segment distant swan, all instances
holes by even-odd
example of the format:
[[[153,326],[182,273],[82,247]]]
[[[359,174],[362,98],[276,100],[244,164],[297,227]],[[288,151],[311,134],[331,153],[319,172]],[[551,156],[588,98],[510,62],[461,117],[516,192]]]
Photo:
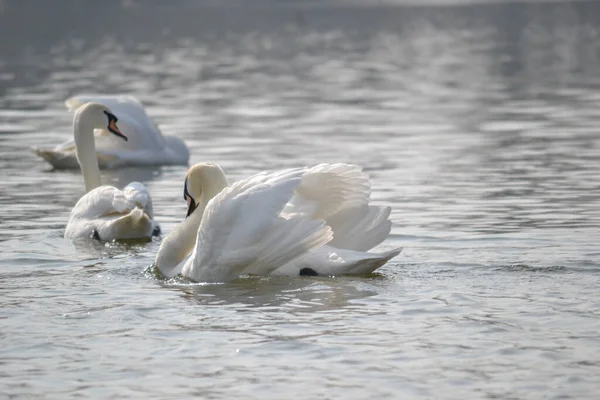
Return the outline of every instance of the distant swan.
[[[345,164],[323,164],[310,168],[297,168],[271,172],[263,172],[228,186],[225,174],[219,166],[206,163],[195,165],[188,171],[184,187],[184,197],[188,204],[187,218],[174,229],[163,241],[156,256],[155,265],[164,276],[170,277],[181,274],[197,282],[227,282],[243,274],[296,276],[311,275],[369,274],[400,253],[400,248],[382,253],[365,252],[380,243],[390,234],[391,223],[388,219],[390,208],[369,205],[370,185],[368,178],[357,166]]]
[[[149,118],[140,102],[134,96],[116,95],[82,95],[69,98],[65,103],[69,111],[76,111],[84,104],[90,102],[99,103],[109,108],[119,116],[119,125],[128,138],[127,142],[116,138],[105,129],[100,129],[95,132],[96,150],[100,168],[116,168],[126,166],[187,165],[189,157],[189,151],[183,140],[172,136],[164,136],[154,122]],[[56,169],[73,169],[78,168],[74,140],[70,139],[54,148],[33,148],[36,154],[47,161]]]
[[[77,109],[74,118],[74,138],[76,157],[80,165],[85,185],[86,194],[78,201],[71,213],[65,232],[65,238],[73,238],[89,237],[106,241],[122,239],[148,238],[159,232],[158,226],[153,219],[152,204],[150,194],[145,186],[137,182],[130,183],[122,191],[110,186],[101,186],[100,172],[95,152],[94,129],[105,129],[120,140],[127,141],[128,139],[117,127],[118,118],[104,105],[96,103],[88,103]]]

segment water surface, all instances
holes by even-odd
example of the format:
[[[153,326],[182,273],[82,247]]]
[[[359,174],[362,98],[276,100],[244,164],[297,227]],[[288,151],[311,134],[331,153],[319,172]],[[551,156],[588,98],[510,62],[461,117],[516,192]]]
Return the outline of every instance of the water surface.
[[[208,7],[184,1],[167,8],[159,2],[76,2],[63,8],[29,0],[5,3],[0,19],[0,364],[0,393],[7,398],[127,398],[163,399],[176,397],[274,399],[294,397],[343,399],[426,398],[594,399],[600,389],[600,294],[600,190],[600,112],[599,7],[598,3],[512,4],[435,7],[376,7],[316,6]],[[223,285],[197,285],[178,280],[164,281],[143,272],[152,262],[160,241],[129,245],[70,242],[61,238],[71,208],[84,191],[79,172],[52,171],[30,151],[30,146],[51,146],[71,136],[71,119],[62,101],[80,92],[131,93],[139,97],[165,133],[183,137],[192,150],[191,162],[217,161],[234,180],[265,169],[341,161],[362,164],[372,177],[374,203],[392,206],[393,235],[379,249],[403,246],[405,251],[369,278],[250,278]],[[122,186],[135,179],[148,184],[164,233],[185,216],[182,189],[186,166],[103,172],[104,182]]]

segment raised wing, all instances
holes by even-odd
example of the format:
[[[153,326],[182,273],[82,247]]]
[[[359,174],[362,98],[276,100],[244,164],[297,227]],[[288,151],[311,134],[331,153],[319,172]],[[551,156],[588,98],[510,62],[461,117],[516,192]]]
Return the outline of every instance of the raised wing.
[[[301,255],[330,241],[332,237],[330,229],[325,224],[323,220],[311,218],[302,214],[282,216],[282,211],[302,181],[304,169],[290,169],[271,174],[263,173],[235,183],[221,192],[208,203],[198,232],[196,246],[188,264],[184,267],[183,274],[201,282],[221,282],[233,279],[243,273],[254,273],[265,275]]]
[[[334,230],[334,239],[328,244],[334,247],[358,251],[368,251],[382,242],[387,238],[391,230],[392,223],[389,219],[391,208],[387,206],[362,205],[357,207],[343,209],[327,219],[327,223]]]
[[[368,178],[358,166],[338,163],[339,164],[321,164],[311,168],[306,168],[301,183],[297,189],[295,195],[286,207],[285,212],[289,213],[304,212],[310,212],[316,218],[326,219],[342,210],[357,207],[368,204],[370,193],[370,184]]]
[[[283,211],[289,213],[307,213],[316,218],[323,218],[332,229],[334,234],[333,240],[328,244],[337,248],[361,251],[367,251],[380,243],[389,235],[391,228],[391,223],[388,219],[391,211],[389,207],[382,207],[369,205],[371,189],[369,179],[359,166],[339,163],[337,164],[321,164],[306,170],[301,183],[293,197]]]

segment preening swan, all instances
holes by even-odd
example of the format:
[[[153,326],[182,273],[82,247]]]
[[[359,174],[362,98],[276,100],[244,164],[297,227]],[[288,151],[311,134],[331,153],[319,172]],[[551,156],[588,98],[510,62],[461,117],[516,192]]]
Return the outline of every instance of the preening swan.
[[[71,213],[65,232],[65,238],[71,238],[90,237],[106,241],[122,239],[148,238],[159,232],[158,226],[153,219],[151,196],[145,186],[137,182],[130,183],[122,191],[112,186],[101,186],[100,171],[95,151],[94,130],[101,129],[106,130],[120,140],[127,141],[128,139],[119,129],[117,125],[118,118],[104,105],[97,103],[87,103],[79,108],[75,113],[73,127],[76,158],[81,168],[85,186],[86,193],[77,203]]]
[[[163,135],[154,122],[149,118],[140,102],[134,96],[116,95],[82,95],[69,98],[65,103],[69,111],[76,111],[85,104],[91,102],[99,103],[111,109],[119,118],[119,126],[128,137],[128,141],[121,140],[113,136],[104,127],[95,131],[96,153],[100,168],[116,168],[124,166],[173,165],[187,165],[189,157],[189,151],[185,143],[177,137]],[[58,169],[73,169],[78,168],[74,140],[70,139],[54,148],[33,148],[36,154]]]
[[[392,223],[388,220],[390,208],[369,205],[370,185],[368,178],[357,166],[345,164],[322,164],[314,167],[287,169],[274,172],[263,172],[228,186],[225,174],[219,166],[207,163],[194,165],[187,173],[184,188],[184,197],[188,204],[187,218],[172,231],[162,242],[155,260],[155,265],[165,277],[181,274],[197,282],[226,282],[244,274],[297,276],[306,275],[366,274],[375,270],[400,253],[400,248],[382,253],[370,253],[366,251],[379,244],[389,235]]]

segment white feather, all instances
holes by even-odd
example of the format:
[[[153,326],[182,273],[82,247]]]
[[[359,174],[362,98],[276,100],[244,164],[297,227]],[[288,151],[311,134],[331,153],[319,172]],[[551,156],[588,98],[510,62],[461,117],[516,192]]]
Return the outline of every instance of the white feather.
[[[307,253],[272,272],[272,275],[283,276],[296,276],[300,275],[302,270],[309,269],[320,275],[328,276],[347,275],[363,275],[371,273],[382,266],[391,259],[399,254],[402,249],[398,248],[386,252],[378,253],[362,252],[344,249],[340,249],[329,245],[326,245]]]
[[[223,189],[206,204],[203,214],[194,213],[163,241],[156,259],[156,265],[167,277],[180,273],[196,281],[207,282],[226,282],[244,274],[298,276],[305,267],[321,275],[364,274],[372,272],[400,253],[401,248],[382,253],[369,253],[357,250],[367,250],[383,241],[390,231],[389,208],[369,205],[370,185],[367,177],[358,166],[343,164],[323,164],[310,168],[299,168],[270,172],[262,172]],[[187,250],[178,248],[177,243],[183,243],[182,235],[197,235],[195,245]],[[190,253],[182,268],[180,260],[186,257]]]
[[[157,225],[153,218],[152,203],[150,195],[146,187],[140,183],[134,182],[126,186],[123,191],[111,186],[101,186],[92,190],[80,198],[71,212],[65,232],[65,238],[92,237],[95,230],[101,240],[110,241],[116,239],[126,239],[151,237]]]
[[[69,98],[65,103],[69,111],[75,111],[84,104],[91,102],[103,104],[112,110],[119,118],[118,124],[121,130],[128,138],[127,143],[102,129],[97,129],[94,134],[98,161],[101,168],[115,168],[124,166],[151,165],[184,165],[188,163],[189,151],[182,139],[170,136],[163,136],[159,128],[147,115],[142,104],[134,96],[118,95],[80,95]],[[36,154],[58,169],[74,169],[79,167],[75,153],[75,145],[72,138],[52,148],[34,148]]]
[[[306,252],[331,240],[331,231],[322,221],[299,215],[284,219],[281,212],[300,183],[303,171],[298,169],[268,175],[261,174],[236,183],[222,191],[208,203],[199,228],[194,252],[183,268],[182,274],[196,281],[211,282],[228,281],[246,273],[254,273],[265,275]]]
[[[359,251],[368,251],[382,242],[387,238],[391,230],[391,223],[388,219],[391,211],[391,207],[385,207],[369,205],[361,205],[356,207],[346,208],[326,219],[329,226],[330,225],[334,232],[334,238],[329,244],[334,247]]]

